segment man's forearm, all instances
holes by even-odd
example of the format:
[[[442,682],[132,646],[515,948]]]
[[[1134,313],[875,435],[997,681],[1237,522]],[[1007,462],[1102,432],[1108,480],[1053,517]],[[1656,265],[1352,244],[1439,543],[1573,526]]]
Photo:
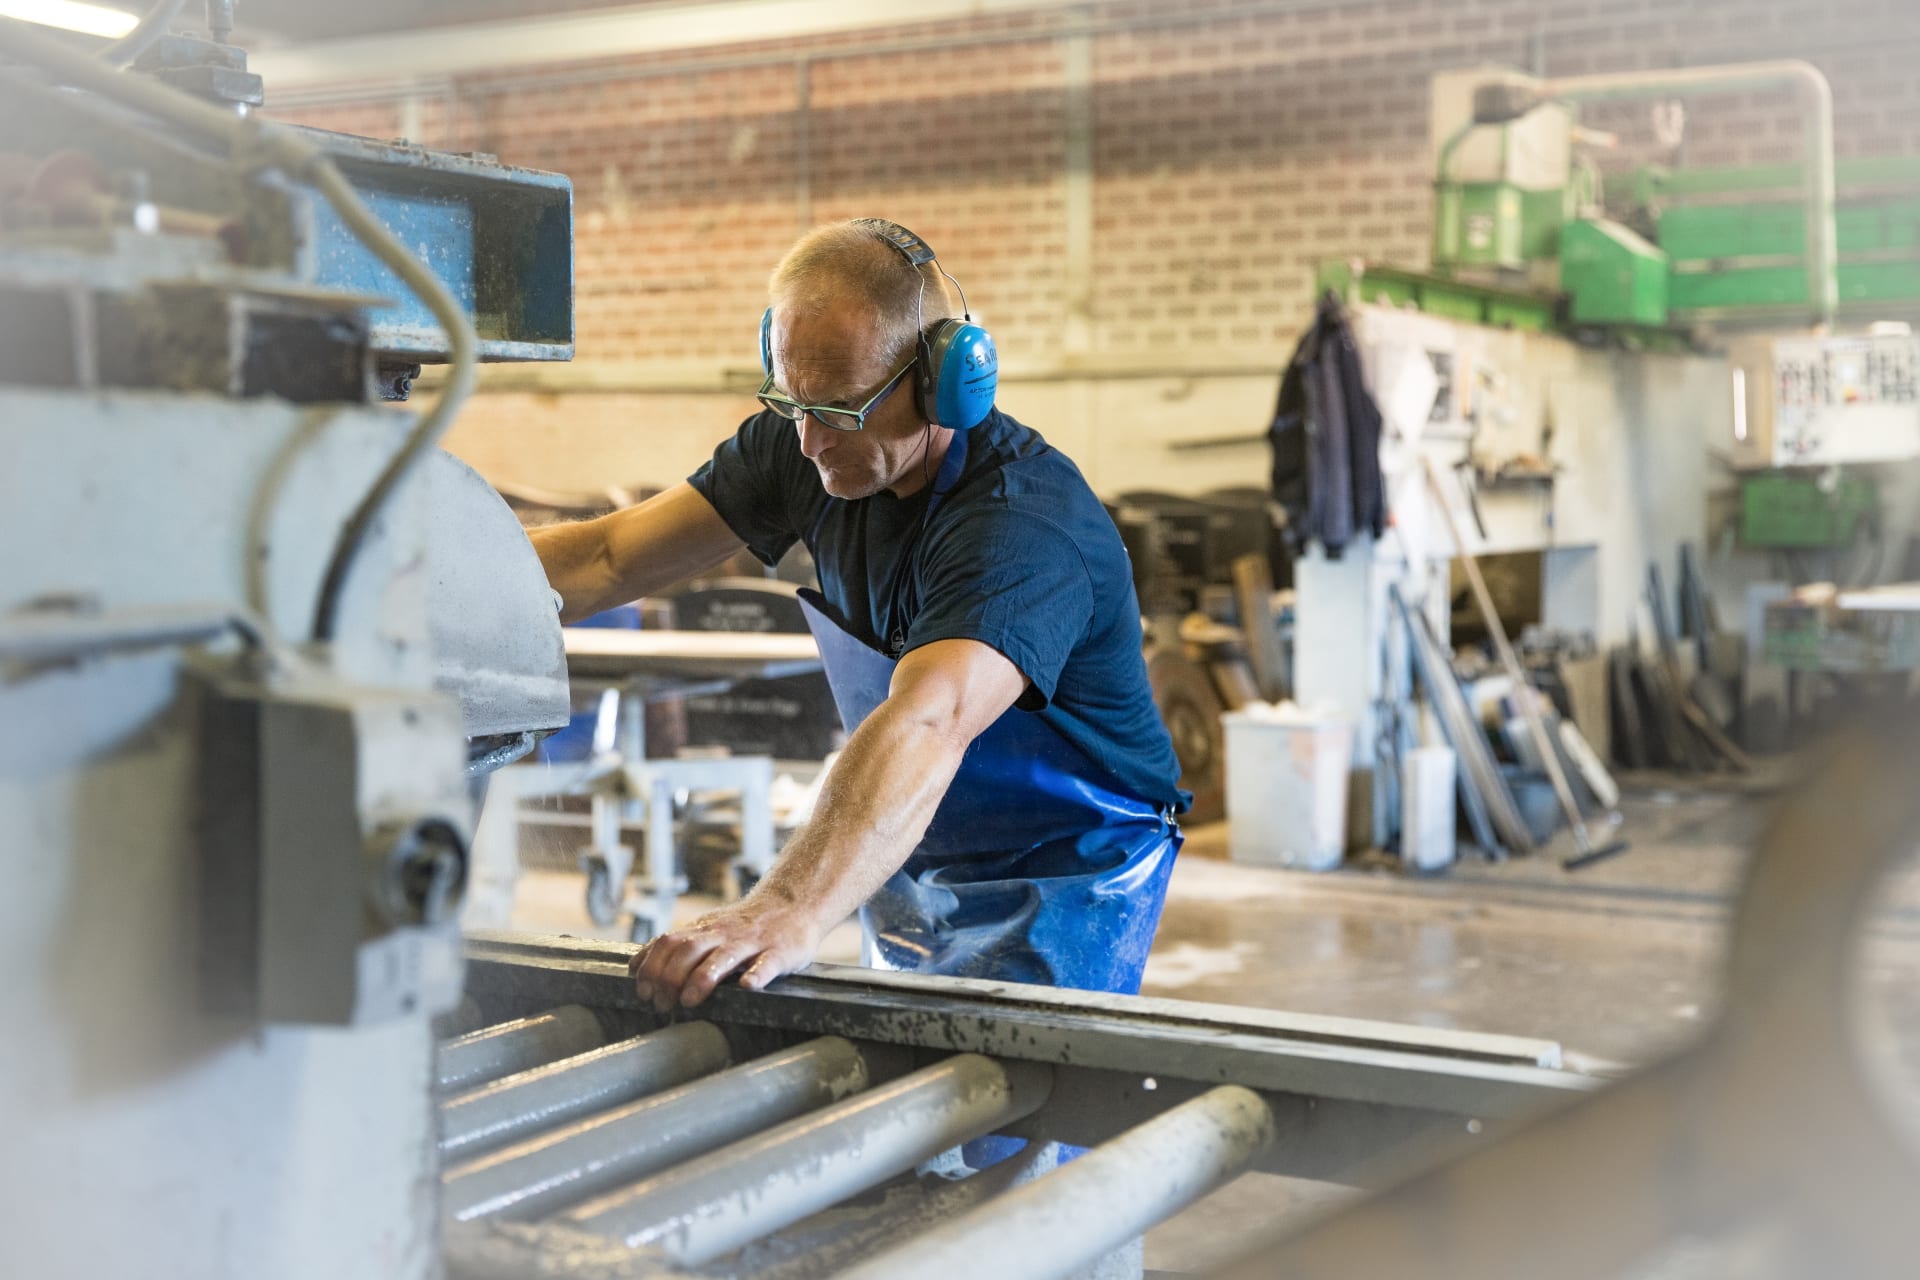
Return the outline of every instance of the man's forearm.
[[[808,911],[822,933],[850,915],[905,863],[930,823],[957,770],[967,744],[952,725],[928,721],[909,707],[883,703],[856,731],[832,769],[816,805],[814,816],[789,844],[754,894]]]
[[[529,531],[529,537],[553,588],[563,599],[562,620],[569,623],[655,592],[714,566],[744,545],[704,497],[683,482],[640,504],[593,520],[544,526]]]
[[[562,621],[573,622],[625,601],[610,599],[616,581],[610,564],[603,519],[550,525],[531,529],[528,535],[552,586],[562,597]]]

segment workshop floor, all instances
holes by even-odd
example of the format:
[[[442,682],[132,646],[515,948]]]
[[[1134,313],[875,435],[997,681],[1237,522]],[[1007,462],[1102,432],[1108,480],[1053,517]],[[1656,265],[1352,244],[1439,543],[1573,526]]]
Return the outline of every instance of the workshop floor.
[[[1769,800],[1735,790],[1647,787],[1631,792],[1623,806],[1630,851],[1577,873],[1565,873],[1553,858],[1461,863],[1441,877],[1411,878],[1381,862],[1318,875],[1228,862],[1224,824],[1194,828],[1176,871],[1145,981],[1146,995],[1518,1034],[1557,1040],[1572,1057],[1642,1063],[1683,1042],[1713,1016],[1728,911],[1745,858],[1764,826]],[[1148,1270],[1190,1271],[1232,1250],[1246,1234],[1325,1207],[1343,1193],[1321,1185],[1255,1174],[1238,1179],[1147,1236]],[[1872,987],[1888,1011],[1899,1055],[1912,1069],[1920,1054],[1920,885],[1909,875],[1894,894],[1898,916],[1871,952]],[[578,876],[529,873],[516,900],[515,927],[585,933]],[[857,961],[857,935],[845,928],[830,939],[822,960]],[[686,918],[713,904],[689,899]]]

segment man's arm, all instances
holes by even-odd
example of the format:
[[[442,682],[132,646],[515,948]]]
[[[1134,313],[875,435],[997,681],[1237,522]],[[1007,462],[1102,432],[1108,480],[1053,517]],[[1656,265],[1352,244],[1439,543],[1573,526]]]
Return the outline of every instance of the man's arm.
[[[899,662],[887,698],[855,731],[827,779],[812,819],[793,839],[767,875],[747,898],[648,944],[630,963],[639,994],[661,1010],[698,1005],[721,980],[740,971],[742,985],[755,990],[810,961],[826,933],[865,902],[904,862],[919,842],[972,740],[1007,709],[1025,688],[1026,679],[1010,661],[985,643],[950,638],[913,650]]]
[[[563,598],[562,621],[571,622],[651,594],[720,563],[744,545],[706,498],[684,481],[645,502],[590,521],[550,525],[528,531],[551,585]]]

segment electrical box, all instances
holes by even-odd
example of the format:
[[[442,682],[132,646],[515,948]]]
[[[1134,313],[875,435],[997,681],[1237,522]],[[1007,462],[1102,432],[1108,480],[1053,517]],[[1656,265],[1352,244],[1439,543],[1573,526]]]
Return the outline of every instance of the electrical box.
[[[355,687],[324,681],[283,688],[209,675],[199,713],[204,731],[200,791],[202,989],[208,1009],[264,1023],[355,1026],[444,1011],[458,1002],[463,971],[458,913],[466,881],[469,801],[462,756],[460,707],[452,698],[422,691]]]
[[[1747,547],[1790,550],[1835,549],[1852,545],[1861,525],[1876,522],[1878,509],[1878,488],[1869,476],[1849,473],[1769,470],[1745,474],[1740,482],[1740,540]]]
[[[1736,465],[1749,468],[1809,466],[1900,461],[1920,458],[1920,338],[1907,333],[1840,336],[1754,337],[1730,344],[1733,384],[1731,455]]]

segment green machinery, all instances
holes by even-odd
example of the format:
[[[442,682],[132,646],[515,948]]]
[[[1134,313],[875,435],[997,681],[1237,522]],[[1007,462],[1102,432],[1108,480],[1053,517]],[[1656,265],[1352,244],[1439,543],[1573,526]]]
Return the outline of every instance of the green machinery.
[[[1429,269],[1340,260],[1321,267],[1316,286],[1352,301],[1382,301],[1473,324],[1604,337],[1641,349],[1686,348],[1708,329],[1730,340],[1738,406],[1734,447],[1742,543],[1757,550],[1844,548],[1877,522],[1878,493],[1869,465],[1918,456],[1912,339],[1860,336],[1870,322],[1920,319],[1920,157],[1834,159],[1831,94],[1820,72],[1801,62],[1777,62],[1544,80],[1515,72],[1485,69],[1443,73],[1433,80],[1434,228]],[[1802,108],[1806,163],[1728,168],[1650,166],[1602,181],[1589,145],[1610,140],[1581,128],[1577,113],[1582,104],[1757,91],[1784,91]]]
[[[1642,170],[1633,177],[1634,205],[1654,217],[1660,247],[1669,259],[1669,306],[1680,317],[1807,312],[1806,279],[1800,264],[1805,238],[1805,212],[1789,194],[1800,180],[1798,166],[1763,166],[1737,169]],[[1908,314],[1920,307],[1920,159],[1901,157],[1835,162],[1839,302],[1844,315],[1865,319]]]
[[[1632,202],[1624,220],[1649,230],[1651,239],[1604,218],[1575,218],[1559,227],[1557,249],[1569,316],[1577,324],[1685,325],[1694,320],[1757,323],[1808,316],[1814,309],[1805,268],[1806,214],[1797,195],[1801,170],[1791,165],[1708,169],[1642,168],[1631,179]],[[1920,310],[1920,159],[1880,158],[1837,162],[1835,216],[1838,301],[1843,319],[1873,319]]]
[[[1857,323],[1920,314],[1920,158],[1893,157],[1833,161],[1830,100],[1824,79],[1803,64],[1756,64],[1550,81],[1499,71],[1444,73],[1433,81],[1435,197],[1431,268],[1421,271],[1367,264],[1363,289],[1350,263],[1328,263],[1317,283],[1348,297],[1380,298],[1465,320],[1523,328],[1634,331],[1643,340],[1710,322],[1721,328],[1796,327],[1813,319]],[[1577,124],[1578,104],[1766,88],[1793,89],[1806,107],[1808,163],[1737,168],[1645,168],[1603,184],[1582,143],[1598,139]]]
[[[1813,313],[1804,261],[1806,216],[1798,195],[1800,169],[1790,165],[1737,168],[1639,169],[1624,184],[1631,201],[1608,217],[1572,214],[1563,192],[1523,192],[1501,184],[1437,184],[1434,268],[1422,272],[1368,263],[1364,295],[1480,323],[1534,329],[1568,325],[1581,328],[1683,329],[1700,320],[1741,327],[1805,319]],[[1863,321],[1920,314],[1920,157],[1844,160],[1835,164],[1839,318]],[[1357,298],[1362,292],[1350,261],[1324,264],[1318,287]],[[1557,288],[1541,283],[1557,268]]]

